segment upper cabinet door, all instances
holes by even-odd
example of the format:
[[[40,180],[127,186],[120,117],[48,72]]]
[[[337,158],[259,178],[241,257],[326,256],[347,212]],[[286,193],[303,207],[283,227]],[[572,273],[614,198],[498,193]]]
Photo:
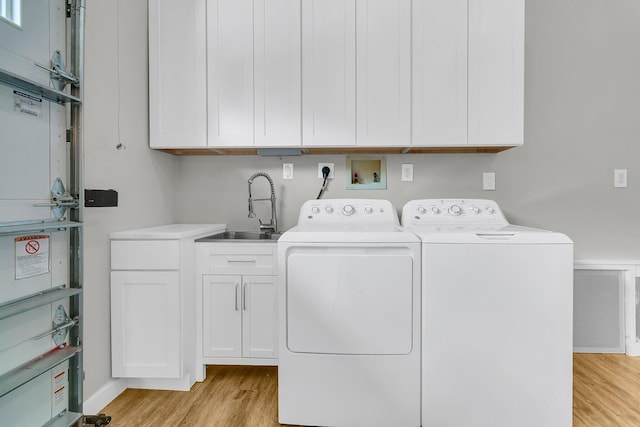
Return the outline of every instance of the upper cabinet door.
[[[408,146],[410,142],[411,74],[411,0],[358,0],[356,8],[357,71],[356,75],[357,85],[357,146]]]
[[[253,94],[253,48],[254,33],[253,26],[253,0],[207,0],[207,49],[208,113],[208,142],[210,146],[234,147],[254,145],[253,132],[254,127]]]
[[[524,93],[524,0],[469,0],[469,89],[468,100],[469,122],[469,144],[482,146],[499,145],[521,145],[523,141]]]
[[[468,15],[467,8],[468,0],[413,0],[413,129],[412,144],[416,146],[458,146],[467,144],[467,23]]]
[[[303,146],[354,146],[356,139],[356,127],[355,123],[356,107],[356,0],[302,0],[302,90],[303,94],[302,109]]]
[[[177,5],[175,1],[165,0],[149,1],[149,96],[150,144],[151,148],[169,148],[202,147],[206,146],[207,137],[206,58],[206,29],[205,0],[186,0]]]
[[[255,122],[255,145],[259,147],[270,146],[301,146],[301,45],[300,0],[256,0],[254,11],[254,74]]]

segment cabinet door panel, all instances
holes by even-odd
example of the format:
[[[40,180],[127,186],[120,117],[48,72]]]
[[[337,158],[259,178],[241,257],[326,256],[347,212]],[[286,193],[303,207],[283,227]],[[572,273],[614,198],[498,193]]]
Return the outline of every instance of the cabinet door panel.
[[[302,57],[302,79],[303,103],[302,108],[303,146],[348,146],[355,145],[355,123],[356,101],[355,74],[356,70],[355,53],[355,0],[302,0],[302,43],[304,55]]]
[[[524,0],[471,0],[469,6],[469,143],[473,145],[518,145],[523,143],[524,72]]]
[[[243,357],[277,358],[277,292],[275,276],[243,276]]]
[[[208,69],[207,73],[208,91],[208,145],[213,146],[253,146],[254,117],[253,104],[253,0],[207,0],[207,57]]]
[[[366,146],[391,146],[395,145],[406,146],[410,144],[411,54],[411,0],[358,0],[357,7],[356,39],[357,43],[357,145]]]
[[[300,120],[301,102],[300,74],[301,70],[300,0],[261,0],[255,2],[254,39],[255,129],[255,146],[301,146],[301,124]]]
[[[241,285],[241,276],[207,275],[203,275],[203,347],[203,356],[208,357],[242,357],[242,336]]]
[[[180,332],[181,324],[179,271],[111,271],[112,359],[112,377],[147,378],[179,378],[182,374],[180,367],[181,337]]]
[[[149,99],[150,143],[151,148],[205,147],[207,142],[206,53],[206,27],[205,0],[192,0],[184,1],[177,7],[175,2],[170,0],[149,1]]]
[[[467,144],[467,0],[414,0],[413,7],[413,138],[412,142],[413,146],[454,146]]]

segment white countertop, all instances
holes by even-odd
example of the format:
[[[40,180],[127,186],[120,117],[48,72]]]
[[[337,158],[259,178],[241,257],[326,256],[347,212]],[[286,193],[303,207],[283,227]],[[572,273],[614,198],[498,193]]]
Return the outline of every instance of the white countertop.
[[[110,238],[127,240],[134,239],[180,239],[192,237],[202,237],[224,231],[226,230],[226,224],[171,224],[167,225],[114,232],[110,233]]]

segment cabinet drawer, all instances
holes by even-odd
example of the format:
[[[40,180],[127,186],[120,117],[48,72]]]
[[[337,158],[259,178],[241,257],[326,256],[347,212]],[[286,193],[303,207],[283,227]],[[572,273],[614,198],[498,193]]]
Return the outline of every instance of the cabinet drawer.
[[[178,240],[111,240],[111,269],[116,270],[178,270],[180,258],[180,244]]]
[[[216,247],[216,245],[208,245],[201,249],[200,256],[200,260],[202,260],[202,269],[204,274],[248,274],[271,275],[276,274],[275,255],[275,245],[261,244],[260,247],[247,246],[239,244],[231,245],[218,245],[221,247]]]

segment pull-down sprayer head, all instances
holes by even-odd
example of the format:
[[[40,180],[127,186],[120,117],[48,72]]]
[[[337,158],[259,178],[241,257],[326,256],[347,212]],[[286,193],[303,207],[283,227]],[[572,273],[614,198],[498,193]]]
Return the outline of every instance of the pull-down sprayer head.
[[[276,202],[274,184],[272,178],[264,172],[256,172],[248,179],[248,190],[249,196],[248,200],[249,218],[255,218],[256,216],[253,206],[253,201],[271,201],[272,217],[270,223],[264,225],[260,219],[260,230],[271,230],[272,232],[277,233]],[[269,199],[253,199],[251,190],[254,179],[261,176],[267,179],[270,185],[271,194]]]

